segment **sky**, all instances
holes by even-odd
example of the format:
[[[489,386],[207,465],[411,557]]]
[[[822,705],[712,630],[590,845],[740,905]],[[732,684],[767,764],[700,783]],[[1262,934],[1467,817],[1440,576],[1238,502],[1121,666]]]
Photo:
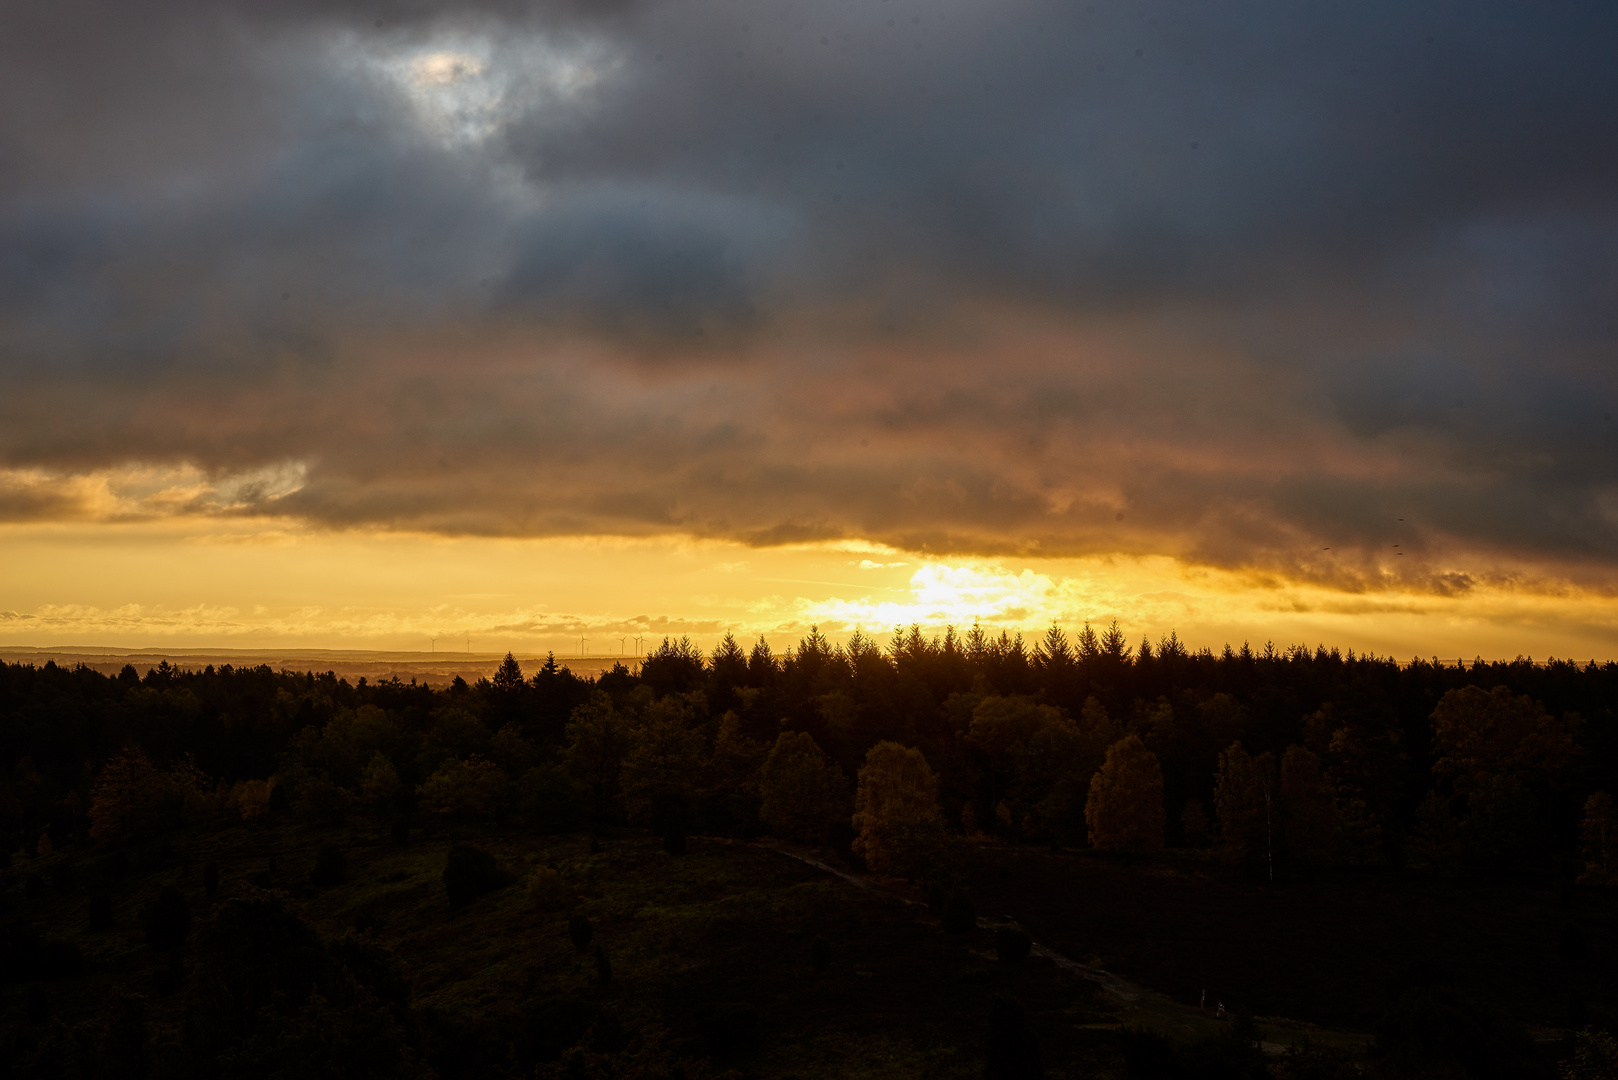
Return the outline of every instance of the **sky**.
[[[1398,656],[1618,658],[1618,7],[1607,4],[1150,0],[886,0],[485,3],[150,0],[139,5],[62,1],[0,11],[0,645],[430,647],[459,635],[480,647],[618,652],[636,635],[767,636],[779,649],[808,631],[974,622],[1027,634],[1117,620],[1131,637],[1337,645]]]

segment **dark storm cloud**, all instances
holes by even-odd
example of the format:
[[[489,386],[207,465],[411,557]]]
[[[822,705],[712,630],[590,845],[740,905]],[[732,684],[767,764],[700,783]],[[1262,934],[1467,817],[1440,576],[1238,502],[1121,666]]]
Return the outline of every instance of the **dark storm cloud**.
[[[235,512],[288,511],[322,522],[517,534],[688,531],[765,543],[851,534],[944,551],[1155,551],[1354,583],[1456,562],[1549,562],[1600,576],[1618,559],[1613,368],[1618,331],[1618,12],[1609,6],[1026,1],[983,5],[857,0],[814,4],[65,4],[10,8],[0,19],[0,356],[11,391],[0,404],[0,459],[14,468],[80,473],[139,463],[190,463],[217,477],[291,461],[308,469],[298,492],[231,503]],[[0,512],[36,518],[57,504],[33,482]]]

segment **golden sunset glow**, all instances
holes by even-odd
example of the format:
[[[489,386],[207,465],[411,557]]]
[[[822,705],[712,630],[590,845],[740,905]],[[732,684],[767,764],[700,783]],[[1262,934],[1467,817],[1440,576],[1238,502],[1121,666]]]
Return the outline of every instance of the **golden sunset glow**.
[[[1448,596],[1387,585],[1355,591],[1186,564],[1170,558],[937,558],[870,543],[820,543],[757,547],[680,537],[645,539],[591,537],[545,540],[448,538],[406,533],[313,531],[291,523],[169,523],[10,526],[0,533],[0,559],[19,572],[0,617],[0,647],[95,645],[136,649],[284,647],[579,654],[632,657],[668,635],[685,635],[707,650],[727,631],[746,641],[763,635],[778,651],[790,647],[814,625],[836,641],[858,628],[885,641],[894,627],[919,624],[930,633],[977,624],[1034,640],[1053,623],[1070,630],[1117,621],[1133,641],[1175,634],[1192,649],[1250,643],[1325,645],[1393,656],[1493,657],[1531,642],[1538,656],[1605,657],[1618,637],[1618,612],[1611,598],[1571,588],[1537,589],[1528,583],[1480,584]]]
[[[729,1077],[763,1080],[928,1077],[1618,1077],[1618,465],[1618,5],[1109,0],[369,0],[359,3],[23,0],[0,6],[0,909],[0,1053],[10,1076]]]

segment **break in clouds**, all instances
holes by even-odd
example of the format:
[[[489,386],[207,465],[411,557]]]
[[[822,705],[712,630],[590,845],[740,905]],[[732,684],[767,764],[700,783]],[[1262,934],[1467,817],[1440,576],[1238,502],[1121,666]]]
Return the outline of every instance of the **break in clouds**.
[[[1607,584],[1618,566],[1618,437],[1613,362],[1618,336],[1618,10],[1606,5],[1027,0],[603,4],[170,3],[10,5],[0,22],[0,516],[12,521],[271,514],[327,525],[511,535],[684,533],[768,543],[852,537],[943,553],[1154,553],[1361,587],[1391,580],[1444,592],[1523,574]]]

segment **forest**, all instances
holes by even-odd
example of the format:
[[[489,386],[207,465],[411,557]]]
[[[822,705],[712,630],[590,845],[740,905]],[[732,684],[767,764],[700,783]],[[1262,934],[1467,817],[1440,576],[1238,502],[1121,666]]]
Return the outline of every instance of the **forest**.
[[[1117,624],[1071,636],[1055,626],[1031,647],[1008,633],[896,630],[886,644],[858,632],[840,646],[814,631],[783,654],[727,636],[709,655],[683,638],[589,680],[551,659],[528,674],[510,654],[492,679],[441,687],[255,668],[89,670],[0,664],[0,834],[6,838],[3,1044],[12,1075],[739,1076],[1612,1076],[1618,1065],[1610,971],[1618,864],[1618,663],[1398,660],[1323,648],[1188,650],[1173,635],[1131,646]],[[1154,1016],[1041,959],[1051,950],[1150,986],[1164,1011]],[[507,951],[473,972],[454,964],[479,950]],[[829,997],[824,983],[845,967],[849,985]]]

